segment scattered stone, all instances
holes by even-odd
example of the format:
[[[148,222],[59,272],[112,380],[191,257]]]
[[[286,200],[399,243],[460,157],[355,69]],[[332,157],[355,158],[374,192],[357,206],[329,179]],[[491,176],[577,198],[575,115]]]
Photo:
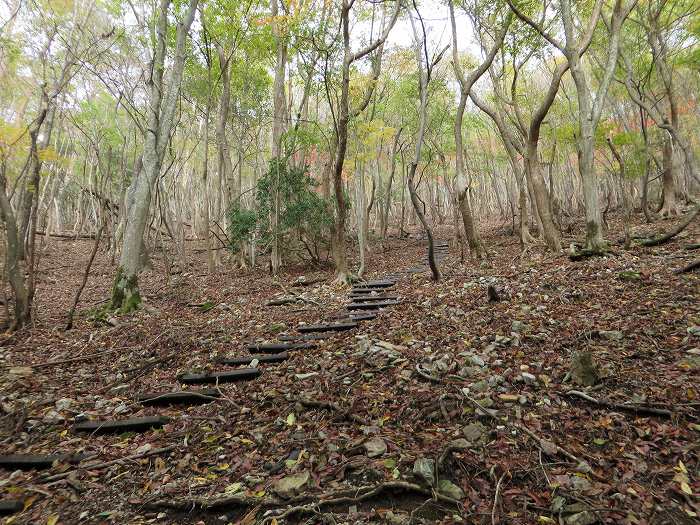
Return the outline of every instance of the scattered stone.
[[[458,375],[462,377],[469,378],[480,374],[483,371],[479,367],[475,366],[466,366],[459,369]]]
[[[511,331],[517,333],[521,333],[529,331],[531,328],[529,325],[523,322],[518,320],[514,320],[511,325]]]
[[[474,355],[470,355],[467,359],[469,363],[470,364],[474,366],[480,367],[484,367],[486,364],[484,360],[484,359],[479,356]]]
[[[311,373],[307,373],[295,374],[295,378],[301,380],[303,380],[311,378],[319,375],[319,373],[317,372],[309,372]]]
[[[473,445],[482,443],[486,439],[487,429],[482,423],[476,422],[465,426],[462,428],[462,432],[465,438]]]
[[[594,386],[600,379],[600,374],[593,362],[591,351],[580,351],[573,354],[570,367],[571,377],[575,383],[584,386]]]
[[[523,372],[521,375],[522,380],[526,383],[526,384],[531,385],[537,384],[537,380],[536,376],[532,374],[527,372]]]
[[[610,341],[619,341],[624,338],[624,334],[620,331],[616,331],[600,330],[598,332],[599,336],[604,338]]]
[[[55,407],[57,411],[64,411],[71,407],[73,405],[74,401],[73,399],[67,398],[62,398],[58,400],[57,400],[55,404]]]
[[[437,491],[441,494],[448,497],[458,500],[462,500],[465,496],[464,492],[461,488],[456,485],[451,481],[446,479],[441,479],[438,483]]]
[[[435,485],[435,463],[433,459],[425,458],[419,458],[414,462],[413,469],[413,474],[422,481],[431,487]]]
[[[367,441],[363,445],[369,458],[377,457],[383,455],[387,450],[387,446],[384,440],[378,437],[374,437]]]
[[[282,497],[289,498],[299,493],[304,486],[308,483],[310,477],[309,472],[306,470],[300,473],[284,477],[278,480],[273,483],[273,490]]]
[[[464,438],[458,438],[456,439],[451,441],[449,445],[451,449],[452,448],[458,450],[465,450],[469,448],[470,444],[468,440]]]
[[[477,382],[470,385],[470,391],[478,392],[479,393],[483,393],[489,390],[489,385],[487,381],[482,380]]]
[[[568,516],[565,520],[566,525],[591,525],[597,522],[598,519],[595,513],[588,511],[584,511]]]

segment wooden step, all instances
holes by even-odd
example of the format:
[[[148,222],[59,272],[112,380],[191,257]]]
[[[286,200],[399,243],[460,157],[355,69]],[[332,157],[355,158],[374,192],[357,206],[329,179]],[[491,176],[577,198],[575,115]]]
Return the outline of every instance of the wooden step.
[[[280,343],[270,343],[250,344],[246,346],[246,349],[251,352],[272,353],[278,353],[293,350],[311,349],[316,347],[315,343],[305,342],[282,342]]]
[[[376,319],[378,316],[378,314],[374,312],[359,312],[357,313],[350,313],[348,317],[351,321],[368,321]]]
[[[356,295],[352,294],[348,297],[355,302],[381,301],[384,300],[398,300],[398,296],[377,295],[365,294],[360,294]]]
[[[214,389],[202,389],[200,390],[183,390],[172,392],[148,393],[137,396],[136,400],[143,405],[158,406],[164,406],[176,404],[192,404],[190,405],[205,404],[213,401],[217,398],[221,397],[221,393]]]
[[[147,417],[140,417],[122,420],[88,421],[80,423],[73,426],[73,430],[77,432],[87,432],[99,434],[112,433],[137,432],[142,432],[154,429],[160,428],[172,420],[171,418],[160,416],[151,416]]]
[[[368,302],[352,303],[346,306],[348,310],[367,310],[378,309],[390,306],[401,304],[401,301],[383,301],[379,302]]]
[[[38,455],[27,454],[12,454],[8,455],[0,456],[0,468],[13,471],[16,470],[38,470],[50,468],[55,461],[71,463],[79,463],[84,456],[83,454],[70,455],[66,454]]]
[[[368,281],[354,284],[354,289],[379,288],[389,288],[395,286],[395,281],[391,280],[376,280],[372,281]]]
[[[326,324],[304,325],[298,327],[299,332],[303,333],[316,332],[341,331],[349,330],[359,327],[358,323],[354,322],[348,322],[346,323],[334,323]]]
[[[24,509],[24,502],[20,500],[12,499],[5,499],[0,501],[0,516],[4,516],[19,512]]]
[[[180,375],[178,379],[183,383],[188,384],[200,384],[223,383],[251,380],[259,376],[261,372],[258,368],[244,368],[235,370],[219,372],[203,373],[189,373]]]
[[[318,334],[311,333],[307,334],[300,334],[282,335],[277,337],[278,340],[283,341],[297,341],[320,340],[324,340],[328,338],[328,334]]]
[[[216,360],[222,364],[232,366],[248,365],[255,359],[257,359],[259,363],[277,363],[288,359],[289,355],[287,352],[279,352],[281,353],[265,354],[254,354],[249,356],[235,357],[229,357]]]

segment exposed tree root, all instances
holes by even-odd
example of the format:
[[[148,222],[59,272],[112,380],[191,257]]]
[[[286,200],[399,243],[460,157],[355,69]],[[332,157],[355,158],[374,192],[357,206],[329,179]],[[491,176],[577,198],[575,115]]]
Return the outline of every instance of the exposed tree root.
[[[699,268],[700,268],[700,260],[697,260],[677,270],[676,271],[677,274],[686,273],[693,271]]]
[[[647,414],[668,417],[672,417],[673,413],[669,410],[656,408],[645,405],[628,405],[615,403],[605,400],[599,400],[594,398],[583,392],[575,390],[571,390],[566,393],[566,395],[580,398],[596,405],[635,413],[636,414]]]
[[[184,511],[198,510],[203,511],[210,511],[230,507],[248,507],[260,510],[273,510],[292,505],[284,511],[268,516],[263,523],[269,522],[273,519],[282,519],[298,514],[318,513],[321,508],[328,506],[354,504],[369,500],[380,495],[385,492],[406,492],[429,496],[438,501],[461,507],[461,501],[434,492],[427,488],[414,483],[402,481],[391,481],[373,485],[364,486],[318,495],[304,495],[287,500],[272,496],[260,498],[252,497],[242,494],[219,494],[209,497],[164,499],[143,503],[143,507],[150,510],[159,510],[166,509]]]
[[[306,398],[293,399],[293,401],[298,402],[305,407],[322,409],[336,412],[344,418],[362,425],[369,425],[369,422],[360,416],[353,414],[334,403],[314,400]]]
[[[685,229],[697,216],[700,211],[700,203],[698,203],[687,215],[685,219],[674,229],[668,233],[654,238],[642,240],[640,244],[647,247],[657,246],[668,242]]]

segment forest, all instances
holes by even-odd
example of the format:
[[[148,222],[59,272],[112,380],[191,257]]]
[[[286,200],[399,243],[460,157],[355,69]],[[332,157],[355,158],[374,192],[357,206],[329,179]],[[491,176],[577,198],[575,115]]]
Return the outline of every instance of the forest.
[[[61,525],[82,523],[265,524],[301,523],[650,525],[698,523],[700,511],[700,134],[700,3],[692,0],[0,0],[0,307],[0,523]]]

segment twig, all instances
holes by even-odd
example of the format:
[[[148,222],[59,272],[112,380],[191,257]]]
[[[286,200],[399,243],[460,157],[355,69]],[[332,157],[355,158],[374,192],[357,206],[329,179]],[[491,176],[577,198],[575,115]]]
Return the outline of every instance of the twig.
[[[668,417],[672,417],[673,413],[669,410],[665,409],[660,409],[643,405],[628,405],[615,403],[605,400],[599,400],[583,392],[575,390],[571,390],[566,393],[566,395],[580,398],[599,406],[617,409],[631,412],[639,414],[643,413]]]
[[[175,445],[161,448],[154,449],[141,453],[135,454],[114,460],[99,463],[95,463],[87,465],[58,474],[46,477],[44,481],[49,482],[63,479],[69,476],[73,473],[79,470],[96,470],[105,468],[117,464],[121,464],[126,461],[131,461],[147,457],[172,451],[176,448]]]
[[[497,510],[501,484],[507,472],[504,472],[499,479],[497,483],[494,498],[494,502],[491,514],[491,519],[492,525],[497,525],[496,512]]]

